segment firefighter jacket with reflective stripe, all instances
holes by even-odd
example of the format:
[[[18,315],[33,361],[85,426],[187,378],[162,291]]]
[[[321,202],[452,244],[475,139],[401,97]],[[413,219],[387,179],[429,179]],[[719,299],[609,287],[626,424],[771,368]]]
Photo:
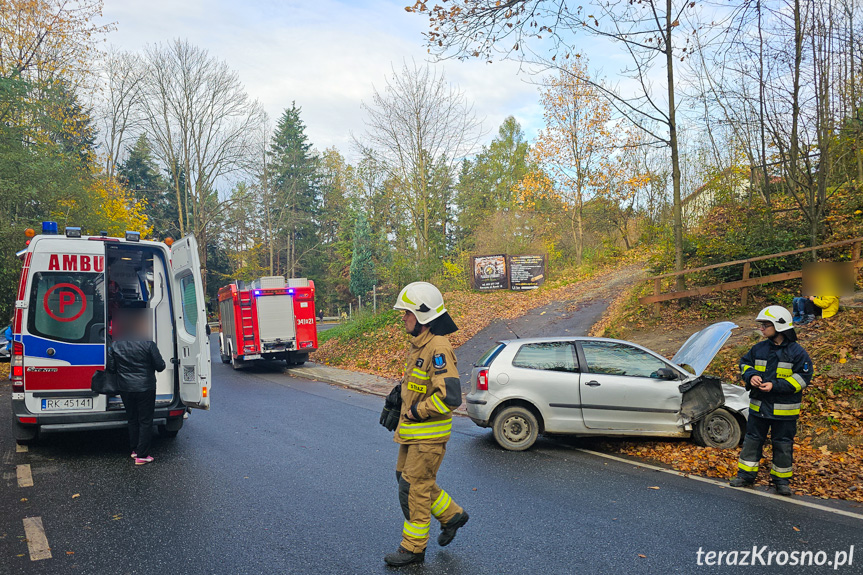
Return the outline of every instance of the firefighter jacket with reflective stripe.
[[[807,352],[796,342],[783,341],[778,347],[769,340],[765,340],[755,345],[739,362],[742,377],[750,394],[749,417],[753,416],[771,419],[795,419],[799,416],[803,390],[811,381],[813,370],[812,362]],[[750,379],[756,375],[760,375],[763,381],[771,381],[773,385],[771,392],[765,392],[750,386]]]
[[[448,339],[444,336],[435,336],[429,330],[412,338],[401,386],[401,406],[399,424],[395,431],[394,440],[401,444],[424,443],[447,443],[451,432],[452,422],[451,411],[462,403],[461,388],[455,355]],[[408,420],[405,415],[410,412],[414,420]]]

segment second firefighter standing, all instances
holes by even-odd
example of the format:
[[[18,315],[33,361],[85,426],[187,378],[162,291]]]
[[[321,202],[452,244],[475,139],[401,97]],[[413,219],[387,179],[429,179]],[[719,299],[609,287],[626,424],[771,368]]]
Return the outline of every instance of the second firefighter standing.
[[[458,329],[446,310],[441,292],[429,282],[413,282],[401,290],[394,308],[404,311],[405,330],[412,336],[402,381],[388,398],[381,422],[389,428],[395,427],[394,440],[399,446],[396,474],[399,499],[405,519],[402,530],[402,540],[397,551],[385,556],[385,562],[392,566],[401,566],[424,561],[433,515],[442,527],[437,540],[439,545],[446,546],[453,540],[458,529],[467,523],[468,515],[436,481],[436,475],[444,457],[452,426],[452,410],[461,405],[462,397],[455,355],[447,336]]]
[[[798,342],[791,313],[781,306],[768,306],[759,313],[756,320],[765,339],[757,344],[741,358],[739,364],[742,377],[750,394],[750,402],[746,433],[739,457],[737,476],[729,483],[734,487],[748,487],[754,484],[759,470],[763,447],[769,432],[772,443],[772,463],[770,471],[771,481],[779,495],[791,496],[790,480],[793,474],[793,448],[797,422],[800,413],[803,391],[811,382],[813,367],[809,355]]]

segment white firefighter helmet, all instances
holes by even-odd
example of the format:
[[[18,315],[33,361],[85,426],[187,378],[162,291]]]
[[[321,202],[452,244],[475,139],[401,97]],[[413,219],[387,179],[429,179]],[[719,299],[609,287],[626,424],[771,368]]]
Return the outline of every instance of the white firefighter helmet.
[[[793,329],[793,321],[792,314],[784,307],[776,305],[772,305],[761,310],[755,321],[768,321],[772,323],[777,333]]]
[[[425,325],[447,312],[441,292],[433,284],[426,282],[413,282],[404,287],[399,294],[393,309],[409,311],[415,314],[419,324]]]

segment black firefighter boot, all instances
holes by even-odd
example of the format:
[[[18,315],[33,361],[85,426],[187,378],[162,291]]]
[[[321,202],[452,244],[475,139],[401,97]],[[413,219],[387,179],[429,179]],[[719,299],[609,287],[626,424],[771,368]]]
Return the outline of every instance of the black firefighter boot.
[[[778,495],[789,497],[793,495],[792,491],[789,484],[785,483],[773,483]]]
[[[394,553],[387,554],[384,559],[387,564],[391,566],[398,567],[405,566],[414,563],[420,563],[424,562],[425,554],[425,550],[418,553],[411,552],[399,546],[398,550]]]
[[[457,530],[466,524],[469,518],[468,514],[464,509],[461,513],[453,517],[446,525],[442,526],[442,531],[438,538],[438,544],[441,546],[447,546],[455,538]]]

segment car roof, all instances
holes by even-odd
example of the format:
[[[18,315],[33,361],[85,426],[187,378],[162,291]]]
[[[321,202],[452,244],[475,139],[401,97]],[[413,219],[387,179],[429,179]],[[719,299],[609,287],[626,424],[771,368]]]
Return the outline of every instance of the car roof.
[[[619,343],[636,346],[640,348],[649,349],[630,341],[607,338],[588,336],[560,336],[558,337],[545,337],[523,338],[500,340],[497,343],[508,345],[513,344],[536,343],[543,343],[567,341],[569,342],[582,341],[595,341]]]

